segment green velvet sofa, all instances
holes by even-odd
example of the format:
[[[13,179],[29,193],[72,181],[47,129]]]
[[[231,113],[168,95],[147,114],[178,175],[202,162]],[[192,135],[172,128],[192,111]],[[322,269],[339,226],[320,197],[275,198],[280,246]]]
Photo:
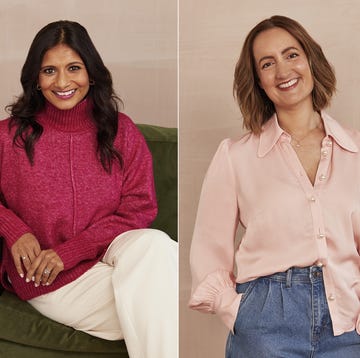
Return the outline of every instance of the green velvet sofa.
[[[1,289],[0,285],[0,358],[55,358],[59,357],[76,358],[82,357],[87,358],[112,357],[123,358],[128,357],[125,341],[106,341],[75,330],[46,318],[37,312],[27,303],[20,300],[14,295]],[[151,227],[165,231],[172,239],[177,240],[177,129],[140,124],[138,126],[146,139],[153,156],[155,182],[159,208],[158,216]]]

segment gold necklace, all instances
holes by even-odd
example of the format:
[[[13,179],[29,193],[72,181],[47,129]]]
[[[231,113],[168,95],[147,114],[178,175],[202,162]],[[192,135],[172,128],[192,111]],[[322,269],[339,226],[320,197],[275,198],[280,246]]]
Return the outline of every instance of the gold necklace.
[[[322,125],[321,117],[320,116],[320,121],[317,125],[317,126],[311,129],[303,136],[299,138],[299,137],[294,136],[291,132],[287,130],[288,134],[290,134],[291,138],[291,143],[294,147],[299,148],[303,147],[305,145],[301,143],[301,142],[307,138],[313,131],[318,130],[322,130],[323,126]]]
[[[308,132],[308,133],[302,137],[300,139],[295,137],[293,134],[289,133],[291,136],[291,144],[294,140],[295,144],[294,142],[295,147],[299,148],[303,146],[303,144],[301,142],[308,137],[309,134],[313,131],[317,129],[317,127],[309,131]]]

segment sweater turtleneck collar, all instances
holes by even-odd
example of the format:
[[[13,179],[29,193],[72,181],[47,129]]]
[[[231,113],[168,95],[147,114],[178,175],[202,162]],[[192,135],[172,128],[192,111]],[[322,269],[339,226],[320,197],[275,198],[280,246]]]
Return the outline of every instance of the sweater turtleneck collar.
[[[88,130],[96,127],[91,118],[91,110],[92,106],[90,101],[87,99],[85,99],[72,108],[67,110],[61,110],[52,105],[50,102],[46,102],[44,109],[37,115],[37,119],[40,124],[44,127],[49,126],[60,131],[69,132],[80,132]]]

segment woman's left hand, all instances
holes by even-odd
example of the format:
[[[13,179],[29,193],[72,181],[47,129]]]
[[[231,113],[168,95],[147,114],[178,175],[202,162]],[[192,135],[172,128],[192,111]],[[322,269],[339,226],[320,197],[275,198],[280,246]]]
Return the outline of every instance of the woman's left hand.
[[[64,270],[64,265],[61,259],[55,251],[51,249],[46,250],[42,250],[41,252],[32,263],[30,268],[27,273],[26,277],[26,281],[29,282],[34,281],[36,288],[41,284],[44,285],[49,285],[53,283],[59,273]]]

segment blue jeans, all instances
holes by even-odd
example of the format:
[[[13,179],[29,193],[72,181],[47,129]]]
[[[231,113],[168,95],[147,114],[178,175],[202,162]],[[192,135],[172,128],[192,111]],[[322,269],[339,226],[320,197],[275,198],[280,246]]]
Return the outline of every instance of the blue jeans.
[[[325,293],[321,267],[314,266],[306,268],[292,268],[285,272],[259,278],[253,281],[241,284],[237,284],[236,289],[238,293],[243,293],[242,299],[234,327],[234,335],[230,332],[226,346],[226,358],[360,358],[360,337],[355,330],[338,336],[334,336]]]

